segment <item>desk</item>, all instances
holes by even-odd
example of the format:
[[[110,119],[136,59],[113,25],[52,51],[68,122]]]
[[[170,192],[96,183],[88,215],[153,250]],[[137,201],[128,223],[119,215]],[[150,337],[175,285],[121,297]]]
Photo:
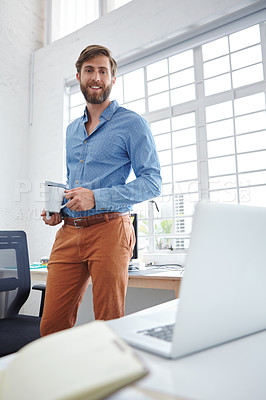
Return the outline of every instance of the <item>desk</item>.
[[[182,275],[182,273],[178,271],[169,271],[162,269],[156,270],[140,270],[129,272],[128,285],[129,287],[140,288],[160,289],[173,290],[175,291],[175,298],[178,298],[180,286]],[[47,268],[40,268],[38,269],[31,269],[31,275],[32,281],[39,282],[45,282],[47,275]]]
[[[150,372],[147,377],[107,398],[109,400],[144,400],[153,399],[172,400],[176,399],[182,400],[266,400],[266,331],[265,331],[206,350],[177,360],[168,360],[139,350],[135,351],[147,366]],[[119,334],[119,326],[129,320],[134,314],[116,320],[108,321],[108,325]],[[137,313],[143,316],[148,310],[144,310]],[[164,307],[162,305],[155,308]]]
[[[129,314],[173,299],[178,297],[180,284],[182,276],[181,272],[159,268],[155,270],[155,268],[150,269],[146,269],[129,272],[128,285],[125,307],[125,314]],[[92,285],[89,285],[79,308],[78,316],[76,324],[79,325],[94,320],[93,304],[92,297]],[[40,295],[39,291],[33,290],[26,304],[22,309],[22,312],[26,314],[37,315],[39,311]],[[47,276],[47,268],[37,268],[35,269],[31,269],[31,274],[32,284],[45,283]]]
[[[128,286],[131,287],[140,288],[163,289],[170,290],[174,290],[175,294],[175,298],[178,298],[179,294],[182,273],[175,271],[167,271],[162,269],[158,269],[158,271],[140,270],[136,272],[130,272],[129,275]]]
[[[122,389],[110,396],[105,400],[150,400],[154,399],[161,400],[266,400],[266,387],[265,383],[266,371],[266,331],[265,331],[206,350],[177,360],[166,359],[138,350],[136,352],[146,365],[149,371],[148,375],[137,382]],[[130,319],[132,315],[107,322],[109,326],[119,334],[119,327]],[[0,358],[0,371],[5,368],[15,355]],[[148,310],[144,310],[137,313],[143,316]],[[165,305],[155,306],[159,308]]]

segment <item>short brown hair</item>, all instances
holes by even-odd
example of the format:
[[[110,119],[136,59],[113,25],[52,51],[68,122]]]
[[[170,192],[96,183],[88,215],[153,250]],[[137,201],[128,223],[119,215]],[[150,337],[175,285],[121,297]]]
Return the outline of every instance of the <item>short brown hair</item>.
[[[111,68],[112,76],[115,77],[116,75],[117,68],[117,64],[113,57],[112,58],[111,52],[109,49],[103,46],[99,45],[89,45],[81,52],[79,57],[75,64],[78,73],[80,73],[81,69],[82,66],[84,62],[99,55],[103,55],[109,58]]]

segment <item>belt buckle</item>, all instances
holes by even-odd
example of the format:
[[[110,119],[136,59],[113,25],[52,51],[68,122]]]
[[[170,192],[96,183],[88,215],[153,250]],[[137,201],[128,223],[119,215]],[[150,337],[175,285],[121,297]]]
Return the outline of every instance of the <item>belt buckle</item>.
[[[72,222],[74,222],[74,226],[77,228],[84,228],[82,226],[78,226],[77,223],[78,222],[84,220],[81,218],[77,218],[79,219],[76,219]]]

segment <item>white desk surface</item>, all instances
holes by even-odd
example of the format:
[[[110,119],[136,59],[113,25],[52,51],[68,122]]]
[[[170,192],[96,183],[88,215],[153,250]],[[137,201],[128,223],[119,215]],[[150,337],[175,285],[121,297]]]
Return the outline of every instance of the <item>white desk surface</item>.
[[[173,269],[160,267],[154,268],[147,268],[145,267],[138,270],[129,271],[129,276],[155,276],[176,277],[181,277],[183,276],[183,272],[182,270],[171,268]],[[44,277],[46,276],[48,271],[46,267],[31,267],[30,270],[32,277],[39,274]]]
[[[140,397],[136,396],[134,400],[144,400],[154,398],[160,399],[223,400],[266,400],[266,331],[259,333],[222,345],[176,360],[168,360],[136,349],[136,353],[143,359],[150,372],[147,376],[135,384],[134,388],[143,391],[138,393]],[[133,389],[126,388],[109,397],[112,400],[133,400]],[[120,319],[109,321],[108,323],[119,335],[119,326],[130,319],[130,315]],[[152,391],[160,393],[163,397],[150,396],[144,396],[144,392]],[[146,309],[137,313],[144,315]],[[163,307],[163,304],[155,307]]]

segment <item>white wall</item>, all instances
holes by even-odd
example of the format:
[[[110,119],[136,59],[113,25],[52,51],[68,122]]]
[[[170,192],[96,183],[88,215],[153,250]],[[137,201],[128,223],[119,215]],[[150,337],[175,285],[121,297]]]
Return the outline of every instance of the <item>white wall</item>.
[[[30,154],[29,149],[30,142],[29,115],[30,71],[30,65],[31,53],[43,46],[44,22],[44,1],[28,0],[19,1],[15,0],[0,0],[0,111],[1,115],[0,122],[0,223],[0,229],[25,229],[25,221],[21,218],[22,214],[27,207],[27,200],[25,196],[21,196],[21,202],[18,189],[20,182],[30,180],[28,171]]]
[[[133,1],[74,33],[35,52],[34,74],[33,122],[29,130],[23,128],[22,136],[13,154],[4,155],[5,162],[0,164],[5,168],[8,163],[8,155],[16,158],[16,172],[21,162],[21,177],[26,176],[33,188],[22,195],[28,210],[28,214],[23,221],[29,237],[30,252],[32,261],[37,260],[45,254],[49,255],[57,227],[52,228],[44,225],[38,215],[43,206],[40,185],[44,180],[65,181],[62,175],[63,155],[63,132],[65,128],[63,119],[64,101],[64,80],[75,75],[75,62],[83,48],[90,44],[98,43],[109,47],[120,64],[133,60],[136,54],[143,55],[151,52],[154,47],[165,41],[169,45],[185,39],[201,32],[206,26],[213,27],[232,20],[235,14],[246,15],[252,10],[256,10],[265,6],[265,1],[237,0],[204,0],[204,3],[197,0],[133,0]],[[9,109],[9,117],[4,125],[9,132],[16,132],[18,137],[18,121],[11,117],[13,109]],[[20,155],[20,148],[25,147],[23,140],[29,142],[29,158]],[[20,86],[20,99],[16,103],[27,110],[28,98],[22,95]],[[3,215],[4,225],[9,225],[12,218],[8,215]],[[5,207],[9,204],[10,195],[6,195],[4,203]],[[25,120],[23,124],[27,125],[25,111],[21,115]],[[29,162],[29,170],[27,175],[27,165],[25,157]],[[23,2],[31,4],[35,2],[28,0]],[[13,143],[11,134],[8,140]],[[17,178],[13,171],[12,179]],[[4,187],[9,187],[6,180]],[[9,105],[12,101],[10,96]],[[13,56],[9,55],[11,61]]]

